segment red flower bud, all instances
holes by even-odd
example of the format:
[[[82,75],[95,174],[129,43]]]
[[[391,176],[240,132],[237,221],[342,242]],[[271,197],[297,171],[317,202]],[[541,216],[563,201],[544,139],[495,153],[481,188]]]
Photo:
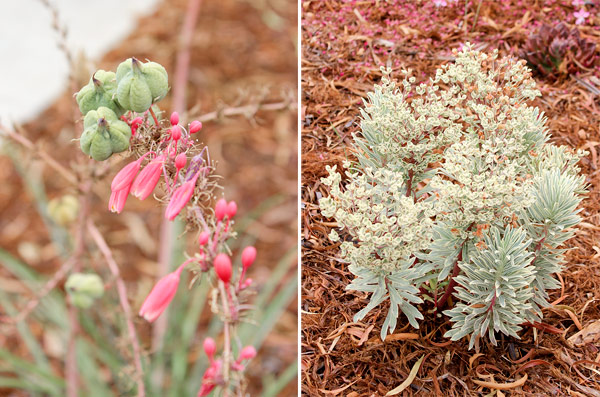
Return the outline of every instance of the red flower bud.
[[[175,165],[178,170],[180,170],[184,167],[185,167],[187,160],[185,153],[181,153],[176,157],[175,161]]]
[[[170,133],[171,137],[174,141],[178,141],[181,137],[181,131],[179,127],[177,126],[173,126],[172,128],[171,126]]]
[[[189,126],[189,130],[190,134],[193,134],[201,130],[202,128],[202,124],[200,121],[194,120],[196,121],[192,121],[192,122]]]
[[[214,260],[214,268],[217,275],[223,282],[227,284],[230,280],[232,275],[232,264],[230,258],[226,254],[220,253],[222,254],[218,254]]]
[[[208,231],[205,231],[201,232],[198,238],[198,242],[200,246],[203,246],[207,244],[210,238],[210,234]]]
[[[216,352],[216,344],[213,338],[208,337],[204,340],[203,347],[205,352],[211,363],[213,361],[215,352]]]
[[[215,210],[215,215],[218,221],[221,221],[227,213],[228,207],[228,205],[225,199],[221,199],[216,203]]]
[[[226,211],[227,216],[231,219],[232,218],[236,215],[237,211],[237,204],[234,202],[236,201],[232,201],[228,203],[227,208],[227,213]]]
[[[242,264],[244,269],[246,269],[255,261],[257,253],[256,249],[252,246],[247,246],[243,251],[241,257]]]
[[[240,353],[239,359],[237,360],[241,361],[245,360],[249,360],[255,357],[257,353],[255,348],[252,346],[245,346]]]
[[[172,126],[174,126],[178,125],[179,121],[179,116],[177,112],[172,112],[172,113],[170,117],[170,122]]]

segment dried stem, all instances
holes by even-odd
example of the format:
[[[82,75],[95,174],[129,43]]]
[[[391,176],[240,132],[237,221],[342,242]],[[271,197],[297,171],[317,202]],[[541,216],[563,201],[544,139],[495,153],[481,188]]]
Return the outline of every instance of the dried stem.
[[[53,290],[56,286],[66,275],[72,268],[75,262],[73,257],[71,257],[65,261],[59,269],[54,275],[44,286],[41,290],[33,299],[29,300],[27,304],[19,313],[15,318],[10,321],[17,323],[22,321],[26,319],[29,314],[37,307],[42,299]]]
[[[141,361],[140,346],[132,319],[132,312],[128,301],[126,287],[124,282],[120,275],[119,268],[113,257],[112,252],[108,246],[102,235],[92,221],[88,219],[87,227],[90,234],[103,255],[116,282],[120,303],[123,309],[128,330],[129,338],[132,345],[133,355],[136,372],[136,380],[138,387],[138,396],[141,397],[145,396],[145,390],[143,378],[143,374]]]
[[[33,152],[43,160],[50,167],[56,171],[71,184],[77,184],[78,179],[74,174],[49,155],[44,151],[36,147],[34,143],[24,136],[0,124],[0,129],[10,138]]]
[[[295,105],[290,101],[282,101],[280,102],[261,104],[252,104],[239,107],[230,107],[208,113],[195,118],[202,122],[212,121],[221,119],[224,117],[243,115],[249,118],[253,117],[259,110],[274,111],[288,109]]]

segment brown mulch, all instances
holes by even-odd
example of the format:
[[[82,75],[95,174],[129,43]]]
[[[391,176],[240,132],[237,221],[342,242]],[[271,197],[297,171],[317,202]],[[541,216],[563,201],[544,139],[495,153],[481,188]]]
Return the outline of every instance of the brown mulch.
[[[297,3],[287,0],[265,3],[239,0],[203,1],[192,40],[190,70],[186,101],[191,118],[229,106],[280,102],[295,96],[297,89],[296,37],[297,33]],[[251,223],[246,233],[256,239],[257,261],[248,272],[258,289],[269,280],[272,270],[285,253],[297,246],[297,111],[289,109],[281,111],[260,111],[253,120],[235,116],[219,122],[207,122],[199,135],[210,148],[211,158],[217,161],[217,173],[223,177],[221,183],[226,198],[237,202],[239,219],[277,195],[277,205]],[[91,214],[99,224],[121,267],[134,309],[141,304],[143,288],[156,281],[158,231],[164,210],[151,198],[143,202],[130,198],[123,213],[119,215],[107,213],[110,179],[124,163],[115,160],[105,179],[96,186]],[[0,187],[0,245],[18,257],[24,259],[38,271],[49,276],[59,268],[56,249],[51,242],[26,188],[9,159],[0,156],[0,177],[4,183]],[[187,0],[170,0],[162,2],[152,14],[141,19],[133,33],[102,58],[95,67],[114,70],[121,61],[132,56],[155,61],[164,65],[169,73],[172,86],[180,33],[187,7]],[[25,134],[64,164],[69,164],[80,149],[71,140],[81,126],[80,114],[74,116],[72,92],[67,91],[37,119],[24,126]],[[256,394],[266,386],[262,383],[266,374],[278,375],[297,359],[297,301],[293,301],[279,320],[248,369],[248,393]],[[25,153],[21,163],[43,174],[48,197],[52,198],[70,192],[63,180],[44,169],[43,164]],[[9,346],[17,355],[26,351],[14,327],[10,333],[0,332],[0,345]],[[9,292],[27,295],[29,291],[0,267],[0,285]],[[201,343],[212,314],[205,310],[198,326],[197,337],[190,359],[202,353]],[[145,349],[150,347],[150,327],[143,321],[135,320]],[[89,78],[89,71],[79,61],[76,76],[83,85]],[[62,356],[50,356],[58,374],[62,372]],[[287,395],[297,394],[297,382],[292,380],[283,392]],[[32,324],[34,334],[41,339],[44,331],[38,324]],[[162,109],[170,110],[170,96],[159,104]],[[296,270],[291,268],[284,281],[296,278]]]
[[[384,343],[378,333],[385,317],[386,306],[380,306],[359,323],[353,323],[352,316],[367,304],[367,294],[344,290],[352,278],[344,263],[337,259],[337,247],[326,238],[334,222],[320,215],[318,199],[329,194],[320,181],[327,165],[342,164],[352,143],[352,133],[359,132],[359,111],[364,96],[381,77],[380,65],[392,66],[395,71],[411,68],[423,77],[433,75],[437,67],[452,58],[451,50],[468,41],[485,50],[500,49],[500,55],[514,55],[540,23],[574,22],[571,1],[496,1],[449,2],[447,7],[436,8],[431,1],[306,1],[302,1],[302,87],[301,132],[302,160],[301,206],[302,282],[301,296],[302,392],[311,396],[382,396],[403,382],[418,359],[425,357],[412,385],[402,392],[402,396],[481,396],[494,391],[477,385],[474,381],[513,382],[528,377],[523,385],[496,394],[522,396],[600,396],[600,354],[598,341],[571,348],[566,340],[578,331],[600,319],[600,165],[597,151],[600,144],[600,78],[599,68],[555,81],[537,78],[543,97],[535,102],[546,114],[554,143],[588,150],[591,154],[580,162],[590,184],[590,192],[581,212],[583,220],[575,237],[569,241],[566,268],[562,275],[564,289],[551,292],[551,300],[560,299],[560,306],[544,310],[545,330],[523,329],[520,340],[503,337],[496,347],[484,341],[478,351],[468,351],[466,341],[451,342],[442,336],[449,327],[448,319],[426,319],[417,330],[406,324]],[[587,4],[592,18],[578,29],[600,49],[599,7]],[[575,310],[571,314],[561,304]]]

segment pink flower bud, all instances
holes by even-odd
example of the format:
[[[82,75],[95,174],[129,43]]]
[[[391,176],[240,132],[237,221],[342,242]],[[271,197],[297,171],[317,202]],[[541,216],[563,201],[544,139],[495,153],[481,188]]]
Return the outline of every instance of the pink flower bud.
[[[131,186],[131,194],[141,200],[146,199],[152,192],[155,188],[159,180],[162,173],[162,167],[165,159],[165,155],[160,155],[154,159],[147,165],[145,166],[137,176]]]
[[[215,214],[217,221],[221,221],[227,213],[228,207],[228,205],[225,199],[221,199],[217,201],[215,208]]]
[[[180,170],[185,166],[187,162],[187,158],[185,154],[186,153],[181,153],[176,157],[175,161],[175,165],[178,170]]]
[[[193,194],[197,178],[198,178],[199,174],[196,174],[193,178],[184,183],[174,191],[168,204],[165,213],[165,218],[169,220],[173,220],[181,211],[183,208],[189,201]]]
[[[200,233],[198,240],[199,245],[202,246],[206,245],[208,242],[210,237],[210,233],[208,231],[204,231]]]
[[[111,184],[111,191],[118,191],[129,187],[133,181],[136,175],[139,170],[143,157],[128,164],[119,171],[114,178]]]
[[[181,131],[179,127],[177,126],[173,126],[172,128],[171,126],[170,133],[171,137],[174,141],[178,141],[181,137]]]
[[[193,134],[201,130],[202,128],[202,124],[200,121],[194,120],[196,121],[192,121],[192,122],[189,126],[189,130],[190,134]]]
[[[213,338],[208,337],[204,340],[203,347],[205,352],[211,363],[213,361],[215,352],[216,352],[216,344]]]
[[[237,204],[234,202],[236,201],[232,201],[228,203],[227,208],[227,215],[230,219],[234,217],[236,215],[237,211]]]
[[[179,121],[179,116],[177,112],[172,112],[172,113],[170,117],[170,122],[172,126],[174,126],[178,125]]]
[[[256,349],[252,346],[245,346],[240,353],[239,359],[238,360],[240,361],[253,359],[256,355],[257,354]]]
[[[153,288],[145,300],[140,310],[139,315],[143,317],[149,322],[155,321],[165,310],[173,298],[177,290],[180,278],[180,274],[184,266],[180,266],[177,270],[161,278]]]
[[[230,258],[226,254],[220,253],[222,254],[218,254],[214,260],[214,268],[217,275],[223,282],[227,284],[230,280],[232,275],[232,264]]]
[[[243,251],[241,257],[242,264],[244,269],[246,269],[255,261],[257,253],[256,249],[252,246],[247,246]]]
[[[109,201],[109,210],[112,212],[121,213],[125,205],[130,189],[128,185],[125,189],[118,190],[116,191],[112,191]]]
[[[251,278],[247,278],[243,283],[240,289],[245,289],[249,287],[250,287],[253,282],[253,279]]]

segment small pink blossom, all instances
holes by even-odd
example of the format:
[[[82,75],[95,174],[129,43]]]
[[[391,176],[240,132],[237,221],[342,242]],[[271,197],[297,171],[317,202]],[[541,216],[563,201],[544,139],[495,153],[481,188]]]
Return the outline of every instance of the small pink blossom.
[[[164,311],[166,309],[173,298],[177,290],[179,284],[181,271],[182,271],[184,266],[182,265],[175,271],[161,278],[153,288],[145,300],[140,310],[139,315],[143,317],[149,322],[155,321]]]
[[[169,220],[173,220],[181,211],[184,207],[189,201],[193,194],[197,178],[198,178],[199,174],[196,175],[176,189],[173,193],[170,200],[165,212],[165,218]]]
[[[139,157],[141,158],[128,164],[119,171],[115,176],[111,184],[111,190],[116,191],[121,190],[131,185],[136,175],[139,170],[143,157]]]
[[[170,132],[171,137],[174,141],[178,141],[181,137],[181,130],[179,127],[175,125],[176,126],[171,127]]]
[[[433,0],[434,5],[437,7],[442,7],[447,6],[447,2],[444,0]]]
[[[572,3],[573,6],[576,7],[581,7],[585,5],[585,0],[573,0]]]
[[[129,194],[130,188],[128,185],[125,189],[118,190],[116,191],[112,191],[109,201],[109,210],[112,212],[121,213],[124,208],[127,198]]]
[[[214,360],[204,374],[202,380],[202,384],[200,389],[196,397],[203,397],[208,395],[216,386],[217,377],[219,377],[221,372],[221,368],[222,364],[220,360]]]
[[[165,159],[165,155],[160,155],[154,159],[147,165],[142,170],[137,176],[132,185],[131,190],[132,195],[141,200],[146,199],[152,192],[155,188],[160,178],[162,171],[162,167]]]
[[[580,9],[580,10],[576,12],[573,14],[576,19],[575,23],[578,25],[580,25],[586,22],[586,20],[590,15],[591,14],[584,9]]]

